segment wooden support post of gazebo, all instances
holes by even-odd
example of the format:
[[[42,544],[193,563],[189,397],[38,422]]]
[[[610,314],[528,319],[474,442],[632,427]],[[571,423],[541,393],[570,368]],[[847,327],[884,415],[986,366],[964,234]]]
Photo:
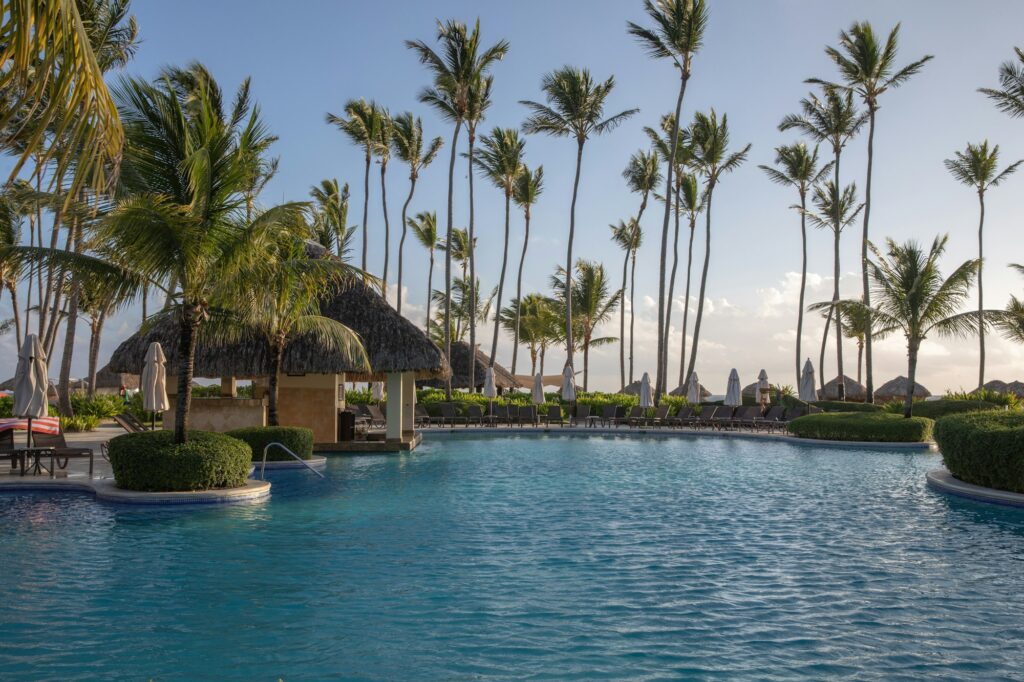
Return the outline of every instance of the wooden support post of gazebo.
[[[401,442],[403,429],[403,389],[402,372],[388,372],[386,382],[387,401],[386,410],[386,441],[391,442]]]

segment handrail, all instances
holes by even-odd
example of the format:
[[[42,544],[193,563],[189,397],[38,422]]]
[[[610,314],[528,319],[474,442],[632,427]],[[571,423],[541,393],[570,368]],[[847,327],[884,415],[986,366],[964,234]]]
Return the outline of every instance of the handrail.
[[[323,474],[315,469],[307,462],[281,443],[279,442],[271,442],[266,445],[263,451],[263,456],[260,471],[259,480],[265,480],[264,477],[265,467],[267,459],[267,452],[271,447],[276,445],[282,449],[308,469],[317,475],[321,478],[325,478]]]

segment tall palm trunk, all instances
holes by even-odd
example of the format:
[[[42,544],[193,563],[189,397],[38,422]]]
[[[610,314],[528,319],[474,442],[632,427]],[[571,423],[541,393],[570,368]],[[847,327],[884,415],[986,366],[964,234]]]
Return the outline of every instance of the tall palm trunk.
[[[630,294],[630,339],[629,362],[629,383],[634,383],[634,367],[635,363],[634,350],[635,328],[635,317],[634,313],[635,305],[635,278],[637,255],[637,249],[633,248],[631,252]]]
[[[412,174],[410,180],[410,190],[402,208],[401,217],[402,225],[400,241],[398,249],[397,297],[397,312],[401,316],[403,293],[402,289],[403,281],[403,266],[404,246],[406,239],[408,229],[407,224],[407,211],[414,194],[416,183],[416,175]],[[429,302],[430,292],[428,287],[427,297]]]
[[[857,358],[857,382],[860,383],[862,382],[862,373],[863,351],[863,341],[859,340],[857,344],[858,353]]]
[[[187,442],[188,414],[191,405],[192,385],[196,343],[200,322],[198,306],[187,303],[183,307],[183,316],[180,327],[179,354],[179,365],[175,420],[174,443],[179,444]]]
[[[142,321],[145,322],[148,316],[148,311],[147,307],[148,299],[148,293],[149,291],[148,284],[144,284],[142,289],[141,304]]]
[[[454,173],[458,138],[462,124],[462,119],[458,118],[453,132],[448,177],[447,214],[445,260],[445,289],[444,328],[443,333],[445,354],[450,365],[451,359],[451,267],[452,263],[451,254],[453,224],[453,193]],[[446,379],[445,391],[446,399],[450,400],[452,396],[451,376]]]
[[[667,378],[668,354],[671,320],[671,314],[674,298],[674,287],[676,278],[678,263],[679,212],[680,202],[680,191],[677,183],[675,194],[675,207],[672,267],[669,282],[666,305],[664,340],[663,345],[663,355],[661,362],[665,368],[665,384],[663,388],[664,392],[668,392]]]
[[[801,186],[800,193],[802,262],[800,290],[799,295],[797,330],[795,362],[796,387],[800,385],[801,371],[801,359],[802,355],[801,348],[807,269],[807,255],[806,210],[806,189]],[[859,380],[859,367],[858,369],[858,382]]]
[[[570,217],[570,225],[567,248],[565,275],[565,313],[567,362],[570,368],[574,368],[573,359],[574,351],[572,321],[572,300],[571,296],[572,282],[573,247],[575,228],[575,217],[583,151],[585,139],[578,139],[578,149],[571,204]]]
[[[271,365],[268,380],[268,409],[267,420],[269,426],[279,426],[278,404],[279,392],[279,379],[283,356],[284,348],[283,340],[279,339],[273,343],[271,358]]]
[[[689,236],[684,307],[683,315],[679,382],[679,386],[685,386],[687,377],[685,372],[686,362],[686,336],[688,325],[688,320],[692,265],[693,249],[696,221],[696,213],[691,213],[689,222],[690,236]]]
[[[826,347],[832,320],[834,309],[830,307],[827,313],[825,325],[825,330],[822,339],[819,357],[819,383],[822,394],[822,398],[824,398],[824,391],[826,381],[824,367]],[[843,392],[845,395],[845,386],[842,387]],[[846,382],[839,382],[843,384]]]
[[[468,180],[469,198],[468,255],[470,272],[469,277],[469,300],[468,321],[470,338],[469,391],[474,394],[476,390],[475,370],[476,330],[477,294],[476,288],[475,265],[475,207],[473,162],[475,143],[475,124],[471,124],[468,128]]]
[[[669,155],[667,162],[665,192],[666,199],[661,240],[659,271],[658,328],[657,360],[655,394],[654,398],[656,403],[660,401],[660,396],[666,392],[667,372],[663,359],[668,356],[665,352],[665,338],[667,334],[665,321],[666,267],[671,205],[671,198],[673,191],[673,174],[676,150],[678,143],[680,117],[686,88],[688,81],[687,71],[682,71],[671,136]]]
[[[12,311],[16,336],[17,347],[20,349],[23,343],[20,316],[20,307],[17,298],[17,293],[16,282],[12,280],[8,280],[5,285],[11,297]]]
[[[489,363],[492,368],[494,366],[500,327],[500,315],[503,293],[503,288],[506,272],[508,255],[510,224],[510,212],[511,192],[506,190],[505,205],[504,242],[503,241],[502,262],[497,291],[497,296],[495,308],[493,335]]]
[[[871,305],[870,296],[868,260],[869,224],[871,201],[871,191],[873,159],[873,143],[874,137],[876,107],[872,102],[869,106],[869,128],[867,152],[867,166],[862,243],[861,248],[863,295],[863,304],[869,308]],[[866,385],[866,402],[874,403],[873,385],[872,329],[869,323],[865,330],[865,363]]]
[[[983,230],[985,214],[984,189],[979,189],[978,193],[980,208],[980,214],[978,232],[978,245],[979,261],[977,282],[978,286],[978,324],[979,346],[979,374],[978,387],[980,391],[984,386],[985,362],[986,358],[985,351],[985,332],[984,319],[982,270],[983,266]]]
[[[91,325],[91,331],[88,364],[88,393],[89,397],[93,397],[96,392],[96,377],[98,370],[98,361],[102,332],[107,315],[107,310],[103,309]]]
[[[390,245],[390,239],[389,220],[387,207],[386,186],[385,178],[386,174],[387,163],[382,159],[380,175],[380,179],[382,195],[382,206],[385,231],[384,248],[384,260],[382,278],[382,289],[385,300],[387,300],[388,290],[388,280]]]
[[[58,392],[59,409],[62,415],[69,417],[74,416],[73,408],[70,399],[70,372],[73,355],[78,314],[80,287],[80,281],[77,273],[72,273],[71,288],[68,301],[69,306],[66,324],[65,339],[59,375]],[[77,254],[81,249],[81,236],[79,232],[79,224],[72,224],[74,249]]]
[[[913,399],[914,388],[916,379],[916,373],[920,340],[913,339],[908,342],[908,382],[907,391],[904,404],[904,417],[908,418],[912,416]]]
[[[584,374],[583,383],[583,390],[584,392],[588,391],[589,369],[589,361],[590,339],[585,337],[583,345]]]
[[[50,318],[46,333],[41,338],[48,357],[52,357],[62,319],[61,312],[63,287],[55,287],[52,306],[53,314]],[[77,232],[78,223],[76,218],[68,232],[64,248],[66,252],[70,252],[74,244],[73,240]],[[67,271],[65,265],[60,266],[57,281],[64,281]]]
[[[434,250],[432,247],[429,251],[428,282],[427,293],[426,312],[425,329],[429,336],[430,322],[430,311],[432,295],[432,279],[435,259],[434,256]]]
[[[840,400],[845,400],[845,379],[843,361],[842,326],[841,319],[841,312],[837,305],[839,300],[840,258],[840,242],[841,232],[837,230],[834,236],[834,278],[833,299],[835,322],[835,330],[837,350],[837,369],[839,380],[838,396]]]
[[[371,161],[372,160],[370,150],[367,148],[365,156],[364,185],[364,205],[362,225],[362,260],[361,267],[364,272],[368,272],[368,216],[369,194],[369,180]]]
[[[697,310],[696,314],[693,339],[686,377],[687,382],[694,370],[698,349],[700,331],[702,319],[707,277],[709,268],[711,245],[712,198],[714,186],[714,182],[710,179],[707,188],[706,213],[706,233],[705,256],[703,265]]]
[[[835,152],[834,175],[834,184],[835,188],[833,227],[835,231],[834,264],[834,286],[833,303],[839,300],[838,290],[840,273],[839,264],[839,248],[841,213],[841,188],[839,179],[841,147],[836,147]],[[839,380],[837,387],[837,400],[846,401],[845,384],[845,378],[843,373],[842,350],[842,333],[839,310],[835,308],[834,313],[836,328],[837,350],[837,368]],[[829,325],[833,314],[829,313],[824,334],[827,338],[829,331]],[[866,258],[866,241],[862,257]],[[866,277],[866,259],[863,267]],[[824,378],[824,365],[821,369]]]
[[[539,361],[539,371],[543,377],[544,368],[544,364],[546,352],[546,345],[541,347]]]
[[[625,306],[623,300],[623,304],[620,308],[620,335],[619,339],[620,355],[620,380],[621,384],[620,389],[625,389],[626,385],[626,375],[625,352],[626,343],[625,330]],[[625,296],[628,280],[630,256],[632,249],[632,244],[630,244],[625,251],[624,255],[622,285],[623,297]]]
[[[516,297],[517,304],[515,314],[515,324],[513,351],[511,371],[514,375],[516,371],[518,350],[520,331],[520,325],[522,298],[521,297],[523,271],[529,240],[530,212],[528,204],[524,209],[525,226],[523,246],[517,274]],[[536,362],[534,357],[532,364],[535,368]]]

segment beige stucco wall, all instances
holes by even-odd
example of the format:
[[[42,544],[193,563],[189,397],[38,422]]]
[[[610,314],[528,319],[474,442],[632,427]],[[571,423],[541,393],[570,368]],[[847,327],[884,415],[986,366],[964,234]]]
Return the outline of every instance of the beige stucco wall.
[[[266,401],[261,399],[205,398],[192,398],[189,414],[189,429],[222,432],[240,428],[266,425]],[[163,416],[165,426],[174,424],[176,400],[171,399],[170,408]]]
[[[312,429],[315,443],[332,443],[337,441],[338,375],[307,374],[299,376],[282,375],[279,380],[278,393],[278,411],[279,421],[282,426],[298,426]],[[263,395],[267,385],[266,378],[254,382],[254,395]]]

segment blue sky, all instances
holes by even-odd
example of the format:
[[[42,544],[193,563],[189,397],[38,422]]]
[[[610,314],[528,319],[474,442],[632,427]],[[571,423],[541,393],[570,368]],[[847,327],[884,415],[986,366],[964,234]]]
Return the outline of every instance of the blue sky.
[[[998,66],[1019,45],[1024,6],[1018,2],[859,1],[768,0],[760,2],[711,2],[711,23],[686,96],[684,119],[711,107],[728,114],[734,147],[753,143],[748,164],[722,182],[716,193],[707,311],[697,372],[712,390],[722,390],[731,366],[748,382],[764,366],[772,378],[791,383],[799,247],[798,216],[788,208],[797,197],[767,181],[756,165],[772,163],[774,147],[798,138],[775,127],[809,90],[804,78],[836,74],[822,50],[853,20],[869,20],[882,31],[902,21],[900,63],[934,53],[935,59],[902,89],[885,94],[878,119],[872,236],[929,240],[940,231],[952,234],[946,269],[976,253],[976,195],[953,181],[941,163],[968,142],[986,139],[1001,146],[1005,164],[1024,156],[1024,124],[997,112],[975,88],[994,85]],[[450,138],[451,128],[415,100],[429,76],[402,41],[412,38],[433,40],[436,18],[481,19],[485,43],[505,38],[512,44],[507,58],[495,67],[494,105],[481,128],[521,125],[525,111],[520,99],[539,99],[541,75],[566,63],[588,67],[597,77],[616,76],[609,112],[638,106],[642,112],[614,132],[587,144],[582,175],[576,251],[580,257],[603,261],[614,279],[621,275],[621,254],[608,239],[608,224],[635,213],[639,200],[625,189],[620,174],[630,154],[647,144],[642,131],[673,106],[677,79],[668,64],[650,61],[624,31],[627,20],[644,21],[639,1],[477,3],[473,2],[389,3],[314,2],[294,3],[180,1],[135,3],[143,43],[127,72],[151,78],[163,65],[202,61],[229,91],[248,75],[270,127],[279,137],[280,172],[263,194],[262,203],[306,199],[310,186],[328,176],[352,184],[352,221],[362,213],[362,154],[324,121],[325,112],[340,112],[347,98],[372,97],[395,113],[408,109],[423,117],[426,134]],[[574,157],[572,141],[531,136],[527,142],[527,163],[545,165],[546,189],[535,211],[524,290],[546,289],[549,274],[564,255]],[[991,192],[988,201],[986,299],[995,308],[1024,285],[1004,265],[1024,259],[1019,236],[1024,206],[1024,173]],[[636,311],[639,371],[652,370],[656,309],[646,297],[657,296],[658,206],[645,216],[646,241],[640,257]],[[976,376],[976,343],[929,340],[923,352],[920,380],[934,391],[972,385]],[[500,258],[503,201],[499,190],[477,182],[478,270],[487,289],[495,284]],[[831,295],[831,244],[828,234],[810,235],[810,302]],[[406,251],[409,316],[421,321],[426,279],[426,253],[413,243]],[[446,165],[443,160],[425,171],[410,209],[444,212]],[[1006,342],[991,343],[988,378],[1017,379],[1024,351]],[[613,345],[593,354],[591,388],[618,388],[618,350]],[[905,372],[905,351],[898,338],[879,347],[877,382]],[[858,227],[843,237],[843,293],[858,291]],[[378,272],[384,259],[379,187],[371,187],[371,269]],[[866,137],[861,135],[845,152],[843,181],[863,187]],[[406,175],[396,163],[388,175],[393,236],[407,185]],[[137,326],[137,312],[129,311],[110,323],[103,356]],[[456,186],[457,225],[464,225],[467,205],[464,165]],[[821,325],[812,320],[805,330],[805,354],[817,356]],[[680,313],[676,310],[671,363],[677,363]],[[513,219],[512,251],[518,253],[523,223]],[[76,355],[75,372],[84,371],[85,347]],[[704,241],[697,235],[695,261],[703,254]],[[502,343],[501,359],[508,360],[509,343]]]

